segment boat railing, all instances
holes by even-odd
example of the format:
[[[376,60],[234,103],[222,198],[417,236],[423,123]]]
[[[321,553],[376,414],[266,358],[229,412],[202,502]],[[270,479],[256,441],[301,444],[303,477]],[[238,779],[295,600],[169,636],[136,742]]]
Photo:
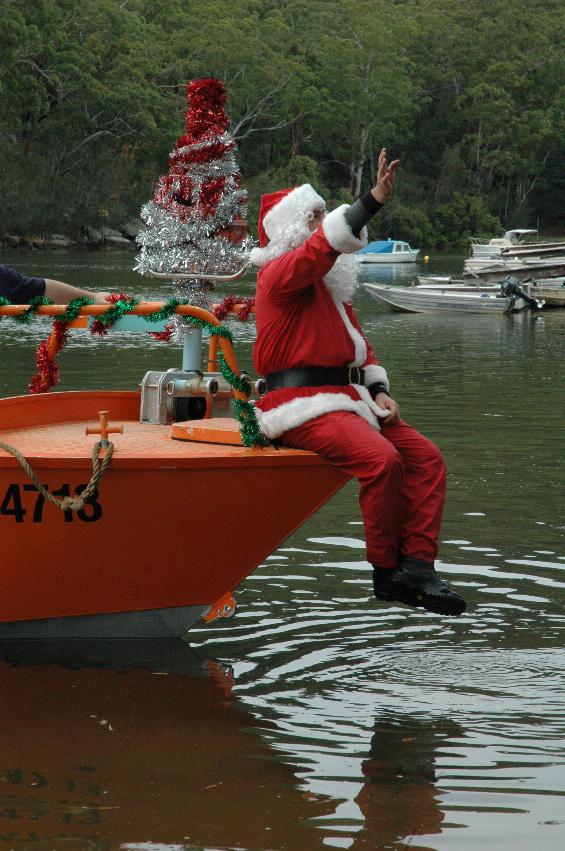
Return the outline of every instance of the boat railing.
[[[237,377],[241,376],[234,349],[230,336],[220,335],[211,333],[208,352],[208,368],[217,363],[218,351],[218,345],[228,367]],[[214,314],[202,308],[193,305],[179,304],[175,307],[174,313],[179,316],[190,317],[217,328],[221,328],[222,324]],[[102,317],[108,310],[110,305],[97,305],[92,304],[81,306],[76,319],[68,323],[68,328],[86,328],[90,317]],[[129,315],[145,317],[158,313],[166,306],[166,302],[148,302],[138,303],[127,311]],[[67,305],[45,304],[34,307],[34,315],[54,319],[65,314],[68,309]],[[18,317],[30,310],[30,305],[0,304],[0,317]],[[235,388],[233,392],[236,399],[244,401],[248,398],[247,394]],[[229,312],[237,315],[245,306],[236,304],[229,308]],[[52,336],[56,333],[54,329]]]

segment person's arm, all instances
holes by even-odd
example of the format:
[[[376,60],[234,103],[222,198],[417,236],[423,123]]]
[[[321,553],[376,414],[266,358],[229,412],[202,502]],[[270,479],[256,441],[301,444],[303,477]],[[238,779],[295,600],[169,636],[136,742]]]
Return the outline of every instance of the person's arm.
[[[346,218],[348,205],[343,205],[328,213],[319,228],[299,247],[278,257],[267,264],[259,275],[258,286],[271,297],[283,300],[294,297],[298,292],[316,283],[320,283],[333,266],[340,253],[354,253],[365,245],[366,241],[353,234]]]
[[[52,279],[45,279],[45,296],[56,304],[67,304],[72,300],[76,298],[85,296],[91,298],[95,304],[107,304],[107,298],[110,294],[106,292],[95,292],[84,290],[74,286]]]
[[[394,160],[389,166],[387,159],[386,148],[380,150],[378,162],[377,179],[375,186],[347,209],[345,213],[346,220],[354,235],[359,235],[362,229],[390,198],[393,192],[399,160]]]
[[[338,256],[338,252],[331,247],[320,228],[300,246],[289,252],[283,254],[268,263],[259,274],[258,286],[272,298],[284,300],[293,297],[313,284],[316,279],[321,279],[333,266]]]
[[[364,335],[353,307],[350,303],[344,303],[345,309],[354,327],[363,337],[366,345],[367,355],[362,367],[364,371],[364,384],[376,405],[389,413],[385,421],[390,424],[399,421],[399,405],[390,395],[390,385],[386,370],[380,365],[368,340]]]
[[[351,303],[347,302],[344,305],[346,312],[353,326],[363,338],[366,346],[366,359],[362,365],[365,375],[365,385],[374,397],[379,390],[388,393],[390,386],[386,370],[379,363],[376,357],[369,341],[362,330],[356,314]]]

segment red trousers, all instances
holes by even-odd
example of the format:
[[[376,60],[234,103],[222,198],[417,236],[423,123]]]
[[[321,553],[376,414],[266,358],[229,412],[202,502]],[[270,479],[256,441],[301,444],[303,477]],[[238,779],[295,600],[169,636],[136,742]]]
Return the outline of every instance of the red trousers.
[[[381,433],[354,413],[338,411],[320,416],[284,433],[281,440],[284,445],[316,452],[350,476],[360,481],[360,505],[366,533],[367,557],[370,563],[381,568],[395,568],[401,555],[433,563],[436,557],[445,495],[445,465],[441,453],[433,443],[402,421],[392,424],[381,421]]]

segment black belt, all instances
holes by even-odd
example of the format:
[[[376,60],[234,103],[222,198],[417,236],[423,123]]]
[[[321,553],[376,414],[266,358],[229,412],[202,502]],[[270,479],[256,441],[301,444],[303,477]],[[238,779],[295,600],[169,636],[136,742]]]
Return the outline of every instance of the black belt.
[[[358,367],[327,368],[323,367],[305,367],[285,370],[268,374],[265,378],[267,391],[270,391],[286,387],[314,386],[359,384],[364,386],[365,371]]]

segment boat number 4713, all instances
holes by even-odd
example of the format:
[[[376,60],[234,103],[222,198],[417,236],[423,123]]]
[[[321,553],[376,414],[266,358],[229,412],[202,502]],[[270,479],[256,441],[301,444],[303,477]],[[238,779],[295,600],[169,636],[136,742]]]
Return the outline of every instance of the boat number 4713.
[[[45,496],[32,484],[10,484],[7,488],[0,504],[0,522],[6,517],[17,523],[29,522],[36,523],[42,523],[44,518]],[[75,512],[78,520],[89,523],[99,521],[102,515],[102,507],[98,500],[99,495],[97,489],[90,498],[86,500],[83,508],[76,512],[68,510],[61,512],[64,516],[64,522],[69,523],[73,522]],[[61,498],[73,496],[70,484],[64,484],[56,490],[50,492],[55,496]],[[80,484],[75,487],[74,495],[79,496],[88,485]],[[50,505],[49,510],[58,510],[55,506]],[[45,489],[49,490],[48,486],[44,484]]]

